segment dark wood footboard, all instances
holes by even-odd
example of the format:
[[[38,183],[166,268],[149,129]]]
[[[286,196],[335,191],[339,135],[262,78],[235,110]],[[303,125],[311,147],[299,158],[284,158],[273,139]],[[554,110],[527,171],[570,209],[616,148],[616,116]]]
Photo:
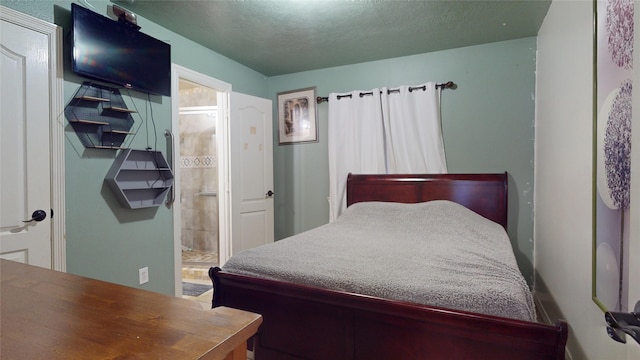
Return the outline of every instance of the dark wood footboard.
[[[407,303],[372,297],[226,273],[217,268],[212,268],[209,273],[214,283],[214,297],[213,306],[227,306],[263,314],[264,321],[255,340],[255,360],[280,359],[476,359],[563,359],[567,337],[567,324],[561,321],[554,326]]]

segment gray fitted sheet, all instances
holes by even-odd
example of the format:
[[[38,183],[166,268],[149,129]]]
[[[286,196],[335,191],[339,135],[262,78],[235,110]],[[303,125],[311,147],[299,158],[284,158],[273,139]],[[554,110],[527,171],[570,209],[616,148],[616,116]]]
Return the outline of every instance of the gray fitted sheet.
[[[425,203],[411,204],[376,202],[357,203],[349,207],[336,221],[274,243],[243,251],[235,255],[222,267],[228,272],[403,301],[530,321],[537,320],[531,292],[517,266],[509,238],[501,226],[458,204],[448,201],[432,201]]]

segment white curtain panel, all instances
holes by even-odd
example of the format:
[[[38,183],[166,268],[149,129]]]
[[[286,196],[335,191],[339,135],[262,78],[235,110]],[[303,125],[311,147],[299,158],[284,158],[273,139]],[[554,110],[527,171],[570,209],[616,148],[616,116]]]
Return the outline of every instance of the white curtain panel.
[[[348,173],[373,174],[385,173],[384,134],[381,106],[380,89],[375,89],[365,92],[373,95],[359,96],[364,91],[354,91],[350,93],[351,97],[343,97],[348,94],[330,93],[329,98],[328,121],[328,141],[330,185],[329,199],[330,209],[330,222],[334,221],[346,207],[346,181]]]
[[[436,88],[436,83],[431,82],[415,86],[400,86],[398,91],[388,92],[386,88],[382,89],[382,99],[383,119],[385,126],[385,134],[387,173],[393,174],[440,173],[447,173],[447,168],[441,127],[440,112],[440,90]]]

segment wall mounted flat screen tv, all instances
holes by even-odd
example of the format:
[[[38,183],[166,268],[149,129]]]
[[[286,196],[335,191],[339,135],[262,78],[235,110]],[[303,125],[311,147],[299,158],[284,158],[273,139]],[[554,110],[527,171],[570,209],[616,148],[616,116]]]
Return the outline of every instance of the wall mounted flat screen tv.
[[[171,90],[171,70],[170,45],[143,33],[130,24],[112,20],[76,4],[71,4],[73,30],[72,59],[72,68],[74,72],[82,76],[108,82],[139,91],[160,95],[170,96]]]

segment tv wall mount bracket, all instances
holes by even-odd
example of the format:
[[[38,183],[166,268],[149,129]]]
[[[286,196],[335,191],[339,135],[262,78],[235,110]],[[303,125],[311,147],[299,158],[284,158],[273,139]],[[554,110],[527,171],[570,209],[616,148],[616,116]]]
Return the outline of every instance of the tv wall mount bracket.
[[[117,17],[118,21],[127,25],[137,30],[139,30],[141,27],[137,25],[137,15],[119,6],[114,4],[112,6],[112,10],[113,14]]]

